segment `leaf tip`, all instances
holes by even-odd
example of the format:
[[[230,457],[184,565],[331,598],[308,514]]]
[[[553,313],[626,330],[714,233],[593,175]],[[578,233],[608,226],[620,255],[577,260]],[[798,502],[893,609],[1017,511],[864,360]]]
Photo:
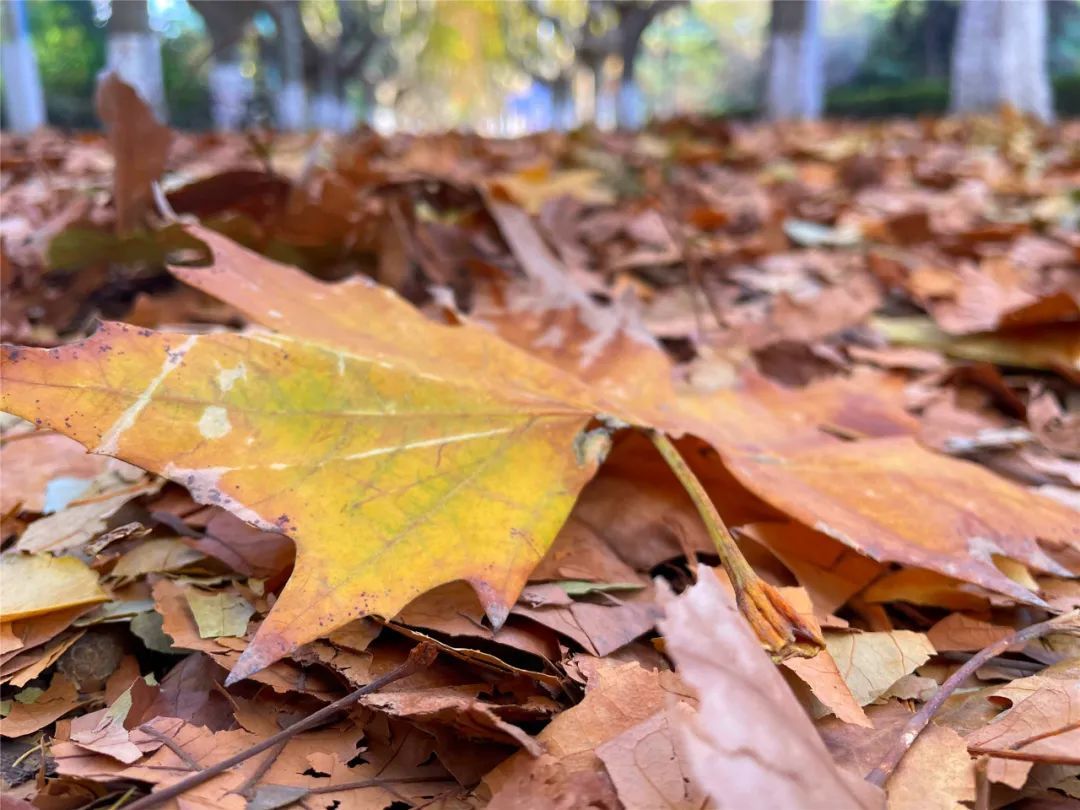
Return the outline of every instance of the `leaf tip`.
[[[505,597],[487,582],[477,579],[469,579],[469,584],[473,587],[486,614],[492,625],[493,630],[498,631],[506,621],[509,614],[510,606]]]
[[[225,680],[225,686],[231,686],[244,679],[249,677],[271,665],[287,655],[296,645],[290,644],[283,636],[276,634],[263,635],[258,633],[241,655]]]

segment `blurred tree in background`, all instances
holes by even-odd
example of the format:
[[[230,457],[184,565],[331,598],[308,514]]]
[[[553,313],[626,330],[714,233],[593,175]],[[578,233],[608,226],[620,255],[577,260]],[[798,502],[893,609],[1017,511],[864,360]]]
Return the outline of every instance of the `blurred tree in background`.
[[[181,128],[231,128],[264,122],[291,130],[314,125],[337,130],[365,122],[384,130],[470,127],[491,136],[594,122],[601,126],[636,125],[650,117],[692,112],[747,115],[763,111],[770,75],[776,75],[782,27],[769,11],[798,4],[738,0],[332,0],[27,0],[25,6],[51,124],[68,128],[94,128],[93,87],[109,51],[107,31],[117,3],[146,3],[149,27],[159,44],[169,122]],[[823,102],[825,114],[870,115],[944,112],[949,103],[951,68],[963,0],[819,0],[817,27],[804,38],[813,57],[797,74],[809,77],[820,60],[822,84],[783,115],[814,115]],[[1050,0],[1046,6],[1046,53],[1059,115],[1080,113],[1080,0]]]

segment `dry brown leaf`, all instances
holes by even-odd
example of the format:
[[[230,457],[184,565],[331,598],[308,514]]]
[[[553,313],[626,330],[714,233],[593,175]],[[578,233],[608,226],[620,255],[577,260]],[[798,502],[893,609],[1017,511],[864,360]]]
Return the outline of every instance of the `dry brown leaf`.
[[[574,810],[585,807],[597,810],[617,810],[620,806],[615,789],[606,773],[587,770],[567,771],[556,756],[545,755],[538,757],[529,769],[519,768],[511,772],[487,805],[488,810]]]
[[[1012,628],[992,624],[961,613],[952,613],[942,619],[927,631],[927,638],[937,652],[956,651],[978,651],[1013,633]]]
[[[486,689],[482,686],[455,686],[416,690],[404,692],[389,691],[365,697],[361,704],[395,717],[407,718],[421,727],[440,727],[453,738],[493,741],[520,747],[535,757],[544,753],[544,748],[521,729],[503,718],[540,720],[550,714],[555,704],[537,704],[528,708],[505,707],[477,698]]]
[[[671,715],[693,711],[687,704],[676,703],[598,746],[596,751],[614,785],[622,806],[628,810],[696,810],[706,805],[705,795],[692,779],[686,769],[686,760],[680,748],[681,740],[672,730]]]
[[[78,606],[98,603],[109,600],[110,596],[101,586],[96,573],[76,557],[57,557],[47,554],[32,555],[6,552],[0,559],[0,574],[4,582],[4,599],[0,611],[0,619],[9,622],[64,610]]]
[[[976,797],[976,778],[975,769],[963,738],[951,729],[931,724],[919,737],[899,765],[887,784],[888,810],[962,810]]]
[[[0,497],[0,512],[7,513],[17,505],[26,511],[43,512],[46,493],[50,482],[58,478],[71,479],[92,479],[102,472],[110,462],[106,458],[90,454],[78,443],[58,433],[35,432],[21,435],[5,441],[0,449],[0,478],[2,493]]]
[[[153,494],[161,489],[162,481],[146,475],[135,467],[111,461],[109,470],[97,477],[90,487],[61,511],[36,520],[20,537],[15,546],[19,551],[59,553],[77,548],[108,528],[108,520],[127,504],[140,496]]]
[[[584,700],[578,705],[559,714],[535,739],[553,759],[536,760],[523,752],[516,754],[485,777],[484,782],[496,799],[517,784],[535,779],[548,779],[540,774],[546,769],[554,768],[564,779],[576,773],[596,771],[602,767],[596,753],[597,746],[615,737],[661,710],[669,700],[689,699],[685,688],[672,673],[647,670],[635,663],[620,665],[605,662],[589,685]]]
[[[916,568],[904,568],[886,575],[872,583],[860,596],[868,602],[875,603],[900,602],[941,607],[956,610],[977,610],[989,608],[991,594],[979,588],[932,571]]]
[[[818,615],[825,616],[841,607],[854,595],[882,573],[883,567],[878,563],[856,552],[834,539],[800,524],[789,523],[757,523],[738,527],[740,533],[757,541],[774,553],[795,576],[801,586],[807,590]]]
[[[1003,784],[1018,790],[1024,786],[1028,779],[1032,769],[1036,763],[1032,761],[1025,761],[992,757],[988,757],[986,764],[986,779],[991,782]]]
[[[925,807],[943,810],[961,810],[963,803],[974,799],[975,783],[974,764],[961,737],[950,728],[931,724],[917,739],[886,784],[888,810],[921,810]],[[818,729],[835,761],[848,773],[857,778],[862,778],[880,763],[895,743],[913,713],[895,700],[885,704],[868,707],[867,713],[873,724],[869,728],[843,723],[833,717],[819,722]]]
[[[784,661],[784,665],[808,685],[814,697],[825,707],[842,721],[865,726],[872,725],[841,674],[836,662],[828,651],[824,650],[812,659],[793,658]]]
[[[230,513],[218,509],[206,524],[204,535],[189,542],[202,553],[220,560],[237,572],[254,577],[269,577],[280,574],[292,565],[295,554],[295,547],[291,540],[279,533],[262,531],[245,523]]]
[[[177,571],[203,559],[203,554],[189,546],[179,538],[155,538],[140,541],[136,546],[122,555],[109,573],[112,578],[134,578],[145,574]]]
[[[965,736],[970,751],[988,753],[998,757],[1028,761],[1080,765],[1080,678],[1049,682],[1029,697],[1019,702],[988,725]]]
[[[48,688],[32,702],[13,701],[11,712],[0,721],[0,735],[7,737],[18,737],[38,731],[77,707],[81,703],[76,685],[63,674],[57,673],[52,679]]]
[[[97,113],[104,126],[115,161],[113,188],[117,230],[123,234],[135,227],[152,195],[151,184],[161,176],[173,137],[172,132],[156,120],[152,111],[133,88],[121,80],[115,72],[109,72],[99,81],[95,100]]]

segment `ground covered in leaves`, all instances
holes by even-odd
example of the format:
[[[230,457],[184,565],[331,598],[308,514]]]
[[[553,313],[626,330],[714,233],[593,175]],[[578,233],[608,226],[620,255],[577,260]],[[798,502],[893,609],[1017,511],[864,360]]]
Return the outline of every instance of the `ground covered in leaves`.
[[[636,134],[583,132],[503,142],[464,136],[181,136],[159,128],[122,85],[98,96],[107,136],[5,138],[2,150],[3,337],[5,406],[3,429],[2,710],[4,807],[109,808],[131,804],[278,733],[336,699],[398,669],[417,646],[438,655],[350,707],[170,800],[178,807],[443,808],[1065,808],[1080,799],[1080,644],[1071,612],[1080,605],[1080,235],[1080,127],[1038,128],[1018,119],[764,126],[680,120]],[[641,429],[616,430],[607,456],[589,444],[601,413],[673,436],[750,563],[826,640],[818,656],[773,662],[735,608],[730,584],[697,509]],[[880,790],[864,778],[894,750],[911,745]],[[912,746],[904,727],[929,700],[942,703]],[[1034,640],[1010,642],[1012,632],[1064,616]]]

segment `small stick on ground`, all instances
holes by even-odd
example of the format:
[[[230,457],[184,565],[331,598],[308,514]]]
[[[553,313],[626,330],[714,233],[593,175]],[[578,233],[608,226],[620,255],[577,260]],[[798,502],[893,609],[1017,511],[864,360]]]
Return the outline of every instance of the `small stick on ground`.
[[[940,687],[931,699],[924,704],[920,710],[909,719],[902,733],[887,753],[879,765],[867,774],[866,780],[880,787],[884,786],[904,756],[935,714],[960,685],[988,661],[1015,644],[1025,643],[1063,629],[1080,616],[1080,611],[1074,611],[1014,632],[978,652],[952,674]]]
[[[735,590],[737,606],[757,635],[775,658],[782,659],[794,656],[811,657],[824,647],[824,642],[816,628],[812,627],[798,614],[775,588],[761,579],[747,561],[723,521],[707,492],[678,450],[666,435],[657,430],[648,430],[648,435],[691,498],[703,521]]]
[[[349,708],[365,696],[430,665],[437,655],[436,647],[422,643],[413,649],[404,663],[379,678],[315,712],[294,724],[235,755],[125,806],[127,810],[147,810],[160,805],[208,781],[256,755],[329,720],[339,712]]]
[[[199,771],[203,770],[202,766],[193,758],[174,740],[158,730],[148,725],[144,724],[139,727],[140,731],[150,737],[160,742],[168,748],[186,764],[191,771]]]
[[[283,740],[270,750],[252,774],[250,778],[232,792],[250,800],[262,779],[287,745],[288,740]]]

